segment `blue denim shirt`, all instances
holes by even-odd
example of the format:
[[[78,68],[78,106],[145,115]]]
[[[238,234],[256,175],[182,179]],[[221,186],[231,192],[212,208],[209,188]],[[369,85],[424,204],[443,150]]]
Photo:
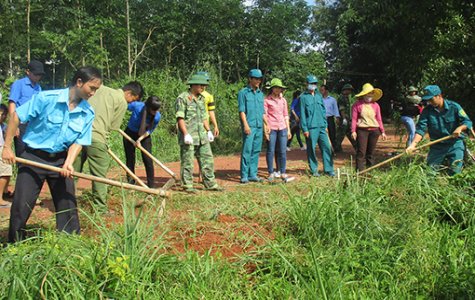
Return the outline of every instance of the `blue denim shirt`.
[[[240,113],[243,112],[246,114],[246,117],[249,127],[258,128],[263,128],[264,103],[264,96],[261,90],[257,89],[255,92],[249,85],[239,91],[238,96],[238,109]]]
[[[429,105],[423,110],[416,127],[416,133],[423,136],[427,130],[432,141],[452,134],[455,129],[461,125],[466,125],[470,130],[472,127],[472,123],[463,109],[459,104],[450,100],[444,99],[444,109],[441,111],[431,105]],[[454,142],[450,140],[440,143],[449,144]],[[460,140],[466,137],[463,133],[457,140]]]
[[[51,153],[58,153],[66,150],[73,144],[77,144],[86,146],[91,144],[92,134],[92,124],[94,117],[94,112],[92,108],[86,100],[81,100],[78,105],[73,111],[69,111],[69,88],[64,89],[41,92],[33,96],[32,99],[16,109],[16,112],[21,122],[28,122],[25,134],[23,138],[24,143],[30,148],[42,150]]]
[[[41,86],[37,82],[34,87],[28,77],[23,78],[15,81],[11,86],[9,98],[10,102],[14,102],[18,108],[32,98],[32,96],[42,91]]]
[[[300,107],[301,111],[300,124],[303,132],[308,132],[309,129],[320,128],[327,128],[326,111],[321,94],[316,90],[313,96],[309,91],[306,91],[300,95]]]
[[[138,133],[140,129],[142,119],[143,111],[145,109],[145,103],[140,101],[135,101],[128,104],[128,110],[132,112],[127,127],[132,131]],[[157,111],[153,119],[153,123],[151,129],[146,131],[151,134],[157,126],[161,118],[161,114]],[[147,118],[146,123],[146,128],[148,128],[151,122],[151,118]]]

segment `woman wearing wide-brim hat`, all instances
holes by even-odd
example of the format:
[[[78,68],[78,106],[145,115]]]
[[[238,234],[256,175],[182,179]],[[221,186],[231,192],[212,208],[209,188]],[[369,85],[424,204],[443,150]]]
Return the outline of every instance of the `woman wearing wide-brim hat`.
[[[288,105],[286,99],[281,95],[286,88],[280,79],[274,78],[270,83],[270,94],[264,98],[264,112],[266,132],[267,148],[266,158],[269,176],[267,180],[272,181],[277,177],[273,165],[275,152],[277,155],[277,167],[281,177],[284,182],[289,182],[295,179],[286,175],[286,154],[287,142],[291,136],[288,111]]]
[[[352,136],[357,142],[357,152],[356,165],[357,171],[361,171],[374,164],[374,152],[380,135],[384,141],[387,137],[384,128],[381,115],[380,107],[377,102],[382,97],[383,93],[381,89],[375,88],[369,83],[363,85],[361,92],[356,95],[358,99],[352,107],[352,121],[351,128]]]

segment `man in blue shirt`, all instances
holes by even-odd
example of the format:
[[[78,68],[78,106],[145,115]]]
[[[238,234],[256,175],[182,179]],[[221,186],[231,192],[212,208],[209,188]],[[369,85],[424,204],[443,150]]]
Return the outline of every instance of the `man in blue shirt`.
[[[334,150],[337,151],[336,146],[337,148],[336,137],[336,119],[338,120],[340,118],[340,114],[338,108],[337,102],[335,98],[329,95],[328,89],[326,85],[322,85],[320,88],[321,93],[323,97],[323,102],[325,106],[326,111],[327,125],[329,137]]]
[[[263,76],[261,70],[257,69],[253,69],[249,71],[248,80],[248,86],[240,90],[238,94],[238,107],[242,129],[243,142],[241,156],[240,171],[241,183],[248,183],[249,181],[258,182],[264,181],[257,176],[259,155],[262,146],[264,114],[264,95],[259,87],[262,81]]]
[[[328,137],[327,130],[327,125],[326,112],[320,92],[317,89],[318,79],[313,75],[307,75],[307,90],[300,95],[301,126],[303,132],[306,139],[307,147],[307,154],[310,170],[312,176],[319,176],[318,169],[318,162],[316,156],[316,145],[317,142],[322,153],[324,168],[324,173],[330,176],[335,176],[333,166],[333,161],[331,147]]]
[[[45,74],[43,64],[36,60],[32,60],[28,65],[26,72],[26,76],[23,78],[15,81],[11,86],[9,98],[9,116],[12,117],[16,108],[24,104],[32,98],[36,94],[42,91],[39,82],[44,74]],[[25,145],[22,140],[27,124],[21,123],[18,128],[19,129],[14,139],[15,149],[15,153],[18,157],[25,149]]]
[[[465,146],[462,140],[467,136],[463,131],[472,129],[472,123],[463,109],[460,105],[453,101],[443,98],[441,89],[436,85],[429,85],[424,88],[423,100],[427,100],[429,104],[423,111],[416,127],[416,133],[413,141],[406,150],[409,153],[413,152],[418,142],[420,142],[427,131],[431,140],[436,140],[452,134],[453,138],[431,146],[427,158],[427,164],[432,167],[437,169],[444,164],[447,159],[449,170],[449,174],[453,175],[461,172],[463,161]]]
[[[26,148],[21,157],[28,160],[62,168],[60,174],[55,172],[20,164],[17,177],[14,197],[10,214],[10,224],[8,238],[10,243],[24,238],[26,224],[41,190],[45,180],[47,181],[51,192],[56,211],[56,218],[57,230],[69,233],[79,233],[80,229],[77,208],[74,183],[72,176],[74,171],[73,164],[82,147],[91,144],[92,130],[92,124],[94,117],[94,112],[86,100],[93,95],[103,82],[99,71],[92,67],[83,67],[76,72],[69,88],[38,93],[29,101],[17,108],[9,122],[7,130],[2,158],[6,163],[12,163],[16,160],[11,147],[13,138],[20,122],[27,123],[24,140]]]

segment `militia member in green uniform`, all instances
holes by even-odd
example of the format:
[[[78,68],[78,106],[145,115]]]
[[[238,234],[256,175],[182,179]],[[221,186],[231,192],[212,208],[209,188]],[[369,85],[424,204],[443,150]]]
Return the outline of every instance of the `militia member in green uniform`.
[[[301,122],[301,127],[306,139],[307,147],[307,155],[310,169],[312,176],[319,176],[318,169],[318,162],[316,156],[316,145],[317,142],[322,153],[325,174],[331,176],[335,176],[333,165],[332,151],[327,132],[327,125],[326,112],[321,93],[317,89],[318,79],[313,75],[307,75],[307,90],[301,94],[300,98]]]
[[[193,179],[194,157],[197,158],[201,171],[204,185],[207,190],[221,191],[223,189],[216,183],[214,172],[214,160],[210,144],[214,140],[214,136],[210,129],[204,102],[204,98],[201,94],[208,83],[205,76],[194,74],[187,83],[190,87],[189,91],[181,93],[176,100],[176,116],[178,128],[178,139],[180,147],[180,167],[182,186],[186,192],[195,193],[196,191],[193,186]]]
[[[351,132],[351,107],[354,102],[351,95],[354,89],[351,84],[346,84],[342,87],[341,94],[337,100],[339,112],[341,116],[340,121],[337,128],[337,133],[335,151],[338,152],[342,151],[341,145],[345,137],[346,136],[355,150],[357,149],[356,144],[356,140],[352,137]]]
[[[428,100],[429,105],[423,111],[416,127],[416,134],[413,141],[406,150],[409,153],[413,152],[418,142],[422,139],[427,130],[431,140],[436,140],[446,136],[452,135],[454,139],[450,139],[431,146],[429,152],[427,159],[428,165],[436,169],[443,165],[444,161],[447,160],[449,169],[449,174],[453,175],[461,172],[463,161],[465,147],[463,141],[466,135],[462,132],[472,128],[472,123],[461,106],[455,102],[450,100],[444,99],[440,88],[436,85],[429,85],[424,88],[424,94],[421,99]]]

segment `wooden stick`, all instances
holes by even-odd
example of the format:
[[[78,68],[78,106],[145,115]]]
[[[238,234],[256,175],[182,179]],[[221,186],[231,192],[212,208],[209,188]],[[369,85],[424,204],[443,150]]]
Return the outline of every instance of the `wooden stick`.
[[[115,155],[112,151],[113,150],[108,149],[108,152],[111,156],[126,172],[129,176],[130,176],[138,183],[143,187],[148,188],[148,186],[137,176]]]
[[[357,173],[356,174],[356,175],[360,175],[387,164],[407,154],[405,151],[401,153],[384,161],[364,170]],[[414,151],[419,150],[424,148],[453,138],[453,137],[454,136],[450,135],[430,142],[415,148]]]
[[[86,174],[77,172],[73,172],[73,176],[84,179],[92,181],[100,182],[106,184],[119,187],[130,190],[133,190],[156,195],[163,197],[170,197],[170,192],[160,189],[152,189],[120,182],[104,178]],[[17,157],[16,156],[15,161],[19,163],[36,167],[59,173],[64,169],[56,167],[41,163]]]
[[[128,135],[123,131],[120,128],[119,131],[120,135],[121,134],[130,142],[136,147],[138,148],[164,170],[175,179],[176,179],[176,176],[174,172],[172,171],[162,163],[142,146],[135,141]]]

